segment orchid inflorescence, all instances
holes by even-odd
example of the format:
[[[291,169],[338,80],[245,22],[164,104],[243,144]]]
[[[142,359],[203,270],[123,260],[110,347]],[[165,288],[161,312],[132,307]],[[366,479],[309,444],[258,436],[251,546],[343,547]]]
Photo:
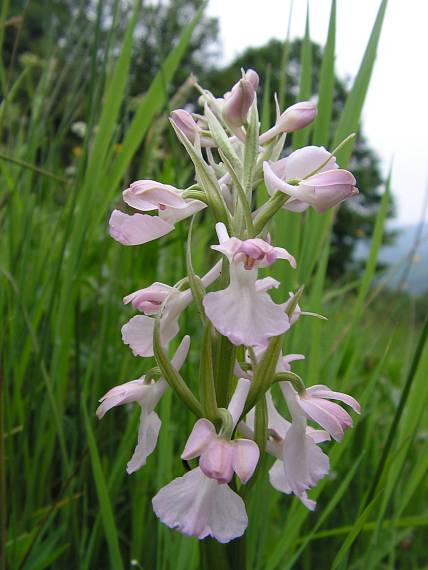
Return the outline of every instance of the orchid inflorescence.
[[[338,441],[352,424],[351,416],[333,400],[342,401],[359,414],[361,408],[354,398],[321,385],[305,388],[302,379],[291,371],[292,362],[305,358],[299,354],[283,355],[284,336],[303,313],[299,306],[302,288],[278,305],[267,292],[280,284],[271,277],[258,278],[258,270],[282,260],[295,269],[296,261],[286,249],[272,245],[268,229],[269,223],[280,208],[301,213],[310,206],[320,213],[358,192],[352,173],[338,168],[334,154],[322,147],[306,146],[281,159],[287,133],[306,127],[316,117],[316,106],[310,102],[296,103],[281,114],[278,108],[275,125],[261,135],[257,106],[258,74],[249,69],[223,98],[216,98],[198,85],[203,114],[192,114],[182,109],[172,111],[170,119],[173,130],[193,161],[196,184],[183,190],[151,180],[138,180],[122,193],[124,202],[141,213],[127,214],[115,209],[110,218],[110,235],[124,245],[139,245],[169,234],[177,222],[207,208],[215,221],[218,244],[210,246],[223,256],[202,278],[194,272],[191,256],[191,223],[187,248],[187,277],[174,286],[156,282],[125,297],[139,313],[121,328],[123,340],[137,357],[156,357],[157,366],[140,378],[112,388],[102,399],[96,415],[100,418],[114,406],[136,402],[141,408],[138,443],[126,469],[130,474],[142,467],[156,446],[161,423],[155,408],[168,385],[197,417],[181,456],[189,467],[189,471],[162,488],[153,499],[154,512],[167,526],[201,539],[210,536],[223,543],[243,535],[248,523],[242,487],[254,474],[262,453],[266,452],[276,459],[269,472],[270,483],[280,492],[296,495],[308,509],[314,510],[316,504],[306,493],[329,472],[329,460],[318,444],[333,438]],[[190,338],[184,335],[172,359],[168,355],[168,346],[180,333],[179,316],[192,302],[197,306],[203,329],[200,357],[200,396],[195,395],[179,372],[188,354]],[[288,409],[291,422],[284,418],[275,407],[271,386],[277,383]],[[269,197],[257,210],[253,208],[255,193],[264,180]],[[323,429],[308,426],[308,420],[315,422]],[[197,459],[199,465],[190,469],[190,462]],[[205,292],[215,284],[217,290]]]

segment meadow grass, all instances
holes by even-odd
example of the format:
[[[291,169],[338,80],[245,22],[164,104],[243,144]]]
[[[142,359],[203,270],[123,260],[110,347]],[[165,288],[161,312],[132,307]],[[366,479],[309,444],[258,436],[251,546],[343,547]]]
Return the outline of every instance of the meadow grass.
[[[67,105],[60,124],[51,122],[51,108],[58,103],[67,69],[57,69],[58,51],[71,48],[52,46],[52,55],[36,73],[24,69],[11,84],[9,70],[0,68],[4,96],[0,112],[3,136],[0,157],[1,202],[0,291],[1,328],[0,411],[0,466],[1,568],[19,569],[68,568],[129,568],[133,559],[137,568],[165,570],[197,569],[201,564],[197,540],[184,537],[159,524],[151,510],[151,498],[159,488],[184,470],[178,456],[193,420],[170,392],[162,400],[159,410],[162,422],[159,444],[144,469],[128,477],[124,469],[135,445],[138,410],[118,409],[99,425],[94,415],[98,398],[114,385],[139,376],[151,365],[133,356],[120,340],[120,328],[131,312],[121,304],[122,296],[155,280],[173,284],[185,274],[186,221],[172,236],[139,248],[125,248],[107,236],[107,219],[132,171],[141,177],[149,167],[159,180],[181,186],[188,182],[189,168],[176,144],[170,143],[167,158],[155,166],[141,151],[144,140],[166,127],[168,87],[183,56],[196,21],[190,23],[136,107],[127,90],[133,44],[141,12],[136,1],[117,55],[96,37],[90,38],[94,60],[81,70],[70,64],[79,60],[79,46],[75,46],[69,59],[74,90],[66,93]],[[320,498],[316,513],[309,513],[299,502],[274,491],[267,480],[268,461],[261,465],[259,475],[247,492],[250,524],[243,544],[247,569],[331,568],[336,569],[421,568],[428,563],[426,550],[428,443],[427,435],[428,367],[427,327],[415,313],[412,300],[394,299],[385,308],[382,290],[373,286],[390,193],[387,181],[365,270],[357,283],[330,283],[326,277],[333,212],[322,215],[309,211],[304,220],[285,211],[272,230],[277,244],[285,246],[298,258],[298,271],[280,269],[283,285],[276,294],[281,298],[304,282],[302,308],[328,315],[328,322],[305,318],[286,337],[286,351],[304,353],[308,358],[295,367],[307,384],[322,383],[351,393],[361,401],[364,411],[340,445],[331,446],[332,475],[320,483],[312,496]],[[319,89],[319,112],[315,125],[294,135],[294,147],[312,142],[332,148],[359,127],[362,109],[373,69],[386,3],[382,1],[367,48],[335,132],[331,125],[336,26],[333,0]],[[193,230],[193,265],[200,275],[207,269],[207,250],[213,239],[211,222],[202,216]],[[197,390],[198,364],[195,348],[201,341],[194,313],[184,315],[194,348],[184,368],[183,377]],[[302,46],[302,69],[299,100],[310,96],[311,61],[310,26]],[[66,145],[72,123],[83,118],[88,128],[77,157]],[[353,147],[350,143],[338,153],[339,164],[345,168]],[[27,85],[27,108],[14,97]],[[95,51],[104,53],[102,73],[95,64]],[[22,74],[37,76],[37,81],[23,82]],[[67,151],[72,172],[63,166]],[[222,555],[211,543],[211,556]],[[20,120],[8,111],[19,108]],[[271,96],[266,79],[264,98]],[[268,104],[261,122],[267,124]],[[286,48],[282,65],[288,65]]]

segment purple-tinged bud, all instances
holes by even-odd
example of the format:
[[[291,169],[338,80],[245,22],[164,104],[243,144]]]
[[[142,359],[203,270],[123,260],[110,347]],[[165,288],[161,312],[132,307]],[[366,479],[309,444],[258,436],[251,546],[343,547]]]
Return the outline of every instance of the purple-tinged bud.
[[[245,74],[245,79],[250,82],[253,87],[255,91],[257,91],[259,84],[259,77],[256,71],[249,69]]]
[[[255,78],[251,76],[251,81],[245,78],[236,83],[227,97],[225,97],[222,109],[223,118],[231,127],[240,127],[246,123],[248,112],[254,100],[256,93],[253,83]]]
[[[283,112],[274,126],[260,136],[259,143],[262,145],[268,142],[277,135],[284,133],[290,133],[305,127],[313,121],[317,113],[317,108],[315,104],[309,101],[297,103],[288,108]]]
[[[289,133],[305,127],[313,121],[317,113],[317,108],[315,104],[309,101],[297,103],[286,109],[279,118],[277,125],[279,131]]]
[[[190,113],[183,109],[179,109],[172,111],[170,117],[176,127],[182,131],[191,142],[194,142],[196,136],[200,131],[200,129],[194,120]]]

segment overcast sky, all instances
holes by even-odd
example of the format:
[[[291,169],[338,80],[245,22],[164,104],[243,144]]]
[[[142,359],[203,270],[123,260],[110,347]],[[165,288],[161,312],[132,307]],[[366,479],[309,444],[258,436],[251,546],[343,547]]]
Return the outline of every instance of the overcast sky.
[[[428,128],[428,4],[427,0],[390,0],[388,5],[372,79],[363,113],[363,131],[382,159],[384,172],[388,171],[391,161],[393,166],[392,185],[398,209],[398,224],[403,225],[419,222],[428,180],[428,153],[426,132]],[[263,45],[271,38],[285,39],[291,0],[210,0],[207,13],[220,19],[220,37],[223,48],[222,59],[226,64],[247,47]],[[337,31],[336,52],[337,72],[343,78],[355,76],[364,52],[376,14],[380,0],[337,0]],[[330,0],[310,0],[310,30],[312,39],[324,45],[327,33],[330,5]],[[292,37],[301,37],[304,32],[306,13],[306,0],[293,0]]]

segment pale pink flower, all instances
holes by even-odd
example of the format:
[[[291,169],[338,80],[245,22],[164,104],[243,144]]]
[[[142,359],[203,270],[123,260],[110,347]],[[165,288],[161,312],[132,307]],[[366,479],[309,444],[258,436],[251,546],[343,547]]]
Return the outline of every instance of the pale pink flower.
[[[164,236],[171,232],[175,228],[172,224],[164,220],[157,216],[153,216],[146,214],[138,214],[128,215],[116,209],[112,213],[109,222],[109,233],[114,239],[124,245],[140,245]]]
[[[257,286],[257,270],[259,266],[266,267],[279,258],[288,260],[293,267],[296,261],[284,248],[276,248],[260,239],[242,241],[237,238],[229,238],[223,223],[217,223],[216,228],[220,244],[213,247],[227,256],[230,262],[230,284],[226,289],[208,294],[204,297],[203,303],[207,316],[222,335],[227,336],[232,343],[245,346],[266,345],[270,337],[282,334],[289,328],[289,320],[280,305],[275,304],[267,293],[267,289],[276,285],[275,281],[263,282],[262,286]]]
[[[347,198],[358,193],[354,176],[350,172],[338,168],[335,159],[327,150],[322,147],[309,146],[293,152],[290,156],[273,163],[265,162],[263,166],[265,181],[269,194],[280,190],[291,197],[284,206],[285,209],[299,212],[304,210],[311,204],[318,212],[322,212],[338,204]],[[316,170],[315,174],[308,176]]]
[[[360,413],[361,409],[359,403],[352,397],[343,393],[333,391],[328,387],[324,385],[314,385],[300,394],[296,393],[296,401],[302,412],[306,417],[316,422],[328,432],[335,440],[340,441],[344,435],[344,431],[352,426],[352,418],[341,406],[328,400],[338,400],[343,402],[350,406],[356,413]]]
[[[243,79],[239,80],[232,88],[230,93],[225,94],[224,101],[222,107],[222,114],[225,121],[233,127],[240,127],[246,124],[248,112],[255,98],[258,85],[258,76],[255,71],[249,69]]]
[[[138,403],[141,408],[140,421],[138,433],[138,442],[132,457],[127,465],[127,472],[130,474],[145,465],[148,456],[152,453],[156,446],[161,424],[160,418],[154,410],[164,392],[167,387],[166,381],[162,378],[157,381],[145,382],[145,375],[140,378],[117,386],[108,391],[100,400],[101,403],[96,412],[98,419],[102,419],[107,412],[115,406],[133,403]],[[190,337],[185,335],[172,360],[172,365],[179,371],[188,353],[190,341]]]
[[[242,535],[247,527],[248,521],[244,501],[227,486],[235,471],[243,483],[247,482],[253,473],[259,458],[259,448],[253,441],[242,439],[228,441],[218,436],[212,423],[205,419],[200,419],[196,423],[189,437],[182,455],[183,459],[188,460],[200,456],[199,467],[176,479],[160,490],[152,502],[155,513],[164,524],[181,532],[201,539],[210,536],[223,543],[227,542]],[[240,379],[228,407],[234,427],[240,417],[249,391],[250,382],[244,379]]]
[[[289,107],[282,113],[274,126],[260,136],[260,144],[264,144],[276,136],[283,133],[290,133],[305,127],[313,121],[317,113],[317,106],[308,100],[303,102],[299,102]]]
[[[227,484],[221,484],[205,475],[198,466],[181,477],[175,479],[159,491],[152,501],[153,508],[156,515],[165,525],[187,535],[203,539],[209,536],[222,543],[226,543],[242,535],[247,528],[248,520],[243,500],[238,494],[231,490]]]
[[[277,459],[269,472],[269,478],[273,487],[279,491],[287,494],[294,493],[310,511],[315,509],[316,502],[308,498],[306,490],[310,485],[303,489],[295,483],[296,474],[303,477],[304,481],[315,483],[315,478],[324,476],[328,471],[328,457],[315,444],[330,440],[329,434],[322,430],[316,430],[306,425],[305,419],[299,420],[299,414],[292,416],[294,425],[293,430],[290,422],[281,416],[274,404],[270,389],[266,394],[268,417],[268,428],[270,437],[266,445],[267,451]],[[241,433],[248,437],[254,437],[254,409],[247,414],[245,422],[241,422],[239,426]],[[300,451],[296,450],[296,444],[301,446]],[[299,422],[297,432],[295,420]]]
[[[123,299],[125,303],[131,302],[137,310],[141,310],[147,315],[137,315],[131,318],[122,328],[122,339],[125,344],[129,345],[135,356],[153,356],[153,336],[155,321],[151,315],[158,312],[163,308],[160,319],[160,335],[162,344],[166,346],[179,333],[179,318],[182,313],[192,301],[192,294],[190,289],[181,292],[176,288],[160,283],[154,283],[150,287],[136,291]],[[221,272],[221,263],[217,263],[202,279],[203,286],[207,287],[215,281]]]

